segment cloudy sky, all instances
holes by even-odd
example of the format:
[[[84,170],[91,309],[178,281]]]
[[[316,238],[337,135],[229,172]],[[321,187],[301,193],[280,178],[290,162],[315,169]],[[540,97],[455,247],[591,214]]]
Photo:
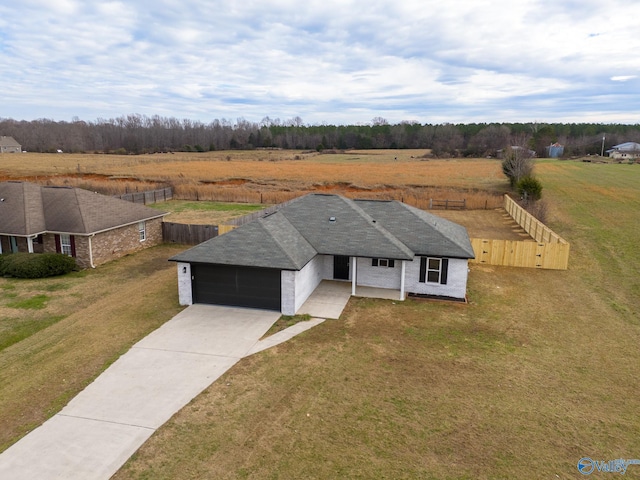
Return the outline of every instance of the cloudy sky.
[[[369,123],[376,116],[395,123],[405,120],[432,123],[535,121],[640,123],[640,1],[636,0],[261,0],[135,0],[113,1],[81,0],[0,1],[0,118],[65,120],[111,118],[133,113],[209,121],[216,119],[260,121],[265,117],[287,119],[298,116],[307,124]]]

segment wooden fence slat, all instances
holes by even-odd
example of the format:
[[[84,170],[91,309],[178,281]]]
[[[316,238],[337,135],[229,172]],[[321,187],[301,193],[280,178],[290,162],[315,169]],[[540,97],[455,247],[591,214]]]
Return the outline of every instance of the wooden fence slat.
[[[151,204],[173,199],[172,187],[166,187],[166,188],[141,192],[134,192],[114,196],[117,198],[134,203]]]
[[[184,224],[168,222],[163,222],[163,241],[169,243],[175,243],[191,245],[196,245],[208,240],[218,235],[218,227],[213,225]]]

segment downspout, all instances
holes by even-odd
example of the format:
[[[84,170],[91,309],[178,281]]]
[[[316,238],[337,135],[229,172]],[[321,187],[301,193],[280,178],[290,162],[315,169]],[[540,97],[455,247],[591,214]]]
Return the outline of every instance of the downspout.
[[[357,257],[351,257],[352,269],[352,296],[356,296],[357,272],[357,267],[356,269],[357,263]]]
[[[89,253],[90,265],[91,268],[96,268],[93,261],[92,243],[92,239],[94,235],[90,235],[88,238]]]
[[[403,301],[405,300],[405,285],[406,265],[406,261],[402,259],[401,268],[401,275],[400,296],[400,300]]]

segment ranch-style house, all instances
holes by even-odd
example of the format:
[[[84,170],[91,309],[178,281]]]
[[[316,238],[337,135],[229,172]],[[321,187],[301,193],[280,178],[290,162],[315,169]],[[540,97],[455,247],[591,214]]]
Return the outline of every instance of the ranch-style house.
[[[63,253],[74,257],[79,267],[90,268],[144,248],[162,243],[162,220],[166,213],[144,206],[77,188],[42,186],[31,183],[10,181],[0,183],[0,254],[20,252],[38,253],[51,252]]]
[[[352,295],[357,295],[358,287],[373,287],[396,290],[398,300],[404,300],[407,295],[415,295],[460,300],[465,300],[469,260],[475,257],[466,228],[398,201],[352,200],[338,195],[308,194],[282,206],[276,211],[198,245],[171,258],[177,263],[179,299],[182,306],[197,303],[229,305],[276,310],[288,315],[294,315],[323,280],[338,280],[351,283]]]

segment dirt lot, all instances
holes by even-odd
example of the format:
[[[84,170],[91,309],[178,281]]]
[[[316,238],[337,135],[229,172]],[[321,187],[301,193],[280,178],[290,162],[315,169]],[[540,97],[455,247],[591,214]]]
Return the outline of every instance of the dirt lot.
[[[465,226],[471,238],[479,238],[501,240],[517,240],[522,241],[533,240],[511,217],[504,209],[494,209],[490,210],[430,210],[429,212]]]

